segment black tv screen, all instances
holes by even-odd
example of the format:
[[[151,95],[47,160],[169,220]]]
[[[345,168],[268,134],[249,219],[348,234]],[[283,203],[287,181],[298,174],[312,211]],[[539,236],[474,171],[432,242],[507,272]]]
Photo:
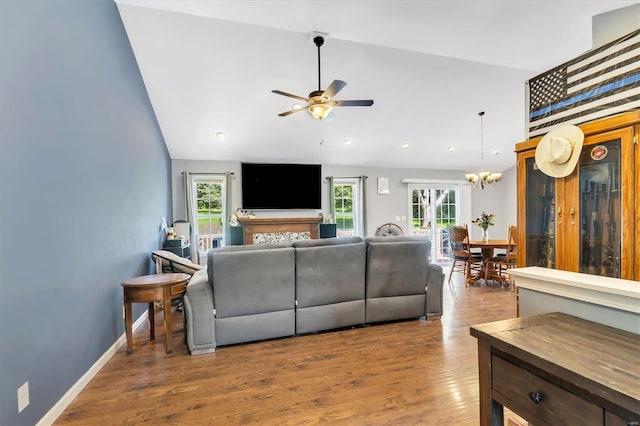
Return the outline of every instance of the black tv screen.
[[[242,163],[242,205],[244,210],[263,209],[321,209],[321,164],[282,164],[260,163]]]

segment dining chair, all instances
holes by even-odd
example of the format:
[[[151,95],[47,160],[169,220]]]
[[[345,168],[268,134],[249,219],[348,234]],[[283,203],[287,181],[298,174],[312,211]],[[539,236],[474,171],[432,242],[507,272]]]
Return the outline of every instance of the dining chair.
[[[512,277],[505,271],[516,266],[517,250],[516,242],[517,240],[517,226],[513,225],[508,225],[508,244],[505,252],[497,255],[490,260],[491,266],[497,269],[497,275],[502,279],[500,280],[508,281],[513,292],[514,288]]]
[[[483,259],[481,254],[475,254],[471,252],[469,241],[469,233],[467,225],[461,225],[448,227],[449,241],[450,249],[453,260],[450,271],[448,281],[451,286],[451,277],[453,272],[460,272],[464,273],[465,279],[465,287],[468,287],[470,275],[472,271],[479,272],[482,268]]]

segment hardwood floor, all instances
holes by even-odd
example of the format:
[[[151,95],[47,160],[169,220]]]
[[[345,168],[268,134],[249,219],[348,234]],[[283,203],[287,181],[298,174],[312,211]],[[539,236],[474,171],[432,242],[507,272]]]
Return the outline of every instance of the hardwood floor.
[[[252,424],[271,425],[328,424],[365,425],[477,425],[479,416],[477,362],[477,340],[469,335],[469,325],[516,317],[516,301],[514,292],[498,285],[465,287],[461,273],[454,276],[455,297],[445,281],[444,296],[444,317],[436,321],[415,320],[218,348],[216,353],[190,357],[184,342],[181,313],[174,312],[174,353],[167,355],[165,351],[161,314],[156,314],[156,342],[148,342],[148,328],[143,327],[134,336],[134,353],[127,356],[125,344],[56,421],[55,425],[178,424],[239,425]]]

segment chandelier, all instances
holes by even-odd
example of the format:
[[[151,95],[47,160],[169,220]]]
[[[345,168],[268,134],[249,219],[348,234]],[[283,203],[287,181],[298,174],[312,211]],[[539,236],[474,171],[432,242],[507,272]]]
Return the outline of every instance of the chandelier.
[[[478,113],[480,117],[481,151],[481,167],[480,172],[476,173],[469,173],[465,175],[467,181],[474,186],[480,186],[481,190],[488,186],[493,186],[502,178],[502,173],[493,173],[488,171],[484,171],[484,162],[483,125],[483,117],[485,113],[483,111]]]

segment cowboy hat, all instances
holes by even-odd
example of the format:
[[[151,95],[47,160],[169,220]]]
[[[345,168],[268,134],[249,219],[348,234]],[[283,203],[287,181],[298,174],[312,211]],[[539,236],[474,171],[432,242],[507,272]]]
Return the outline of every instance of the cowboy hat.
[[[551,130],[541,139],[536,149],[535,156],[535,160],[538,167],[542,172],[549,176],[557,178],[568,176],[574,169],[578,161],[584,141],[584,134],[580,128],[574,125],[565,125]]]

